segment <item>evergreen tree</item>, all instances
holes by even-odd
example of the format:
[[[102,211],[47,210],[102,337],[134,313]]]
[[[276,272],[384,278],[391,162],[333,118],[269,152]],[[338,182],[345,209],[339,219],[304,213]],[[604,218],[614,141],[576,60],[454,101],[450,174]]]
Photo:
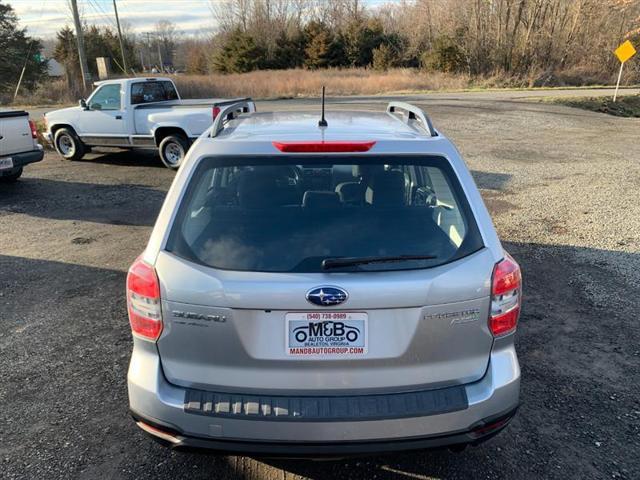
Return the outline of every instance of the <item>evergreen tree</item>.
[[[0,95],[13,92],[19,80],[23,68],[26,64],[25,72],[22,81],[22,88],[31,89],[41,80],[47,76],[47,65],[41,58],[42,43],[26,35],[26,29],[18,27],[18,19],[10,5],[0,4],[0,52],[2,52],[2,58],[0,62]]]
[[[303,64],[308,68],[314,69],[343,66],[345,66],[344,47],[340,38],[334,36],[326,25],[320,22],[311,21],[305,28],[306,46],[304,52],[306,57]]]
[[[283,31],[276,40],[276,44],[272,58],[269,62],[268,68],[277,69],[282,69],[297,68],[302,66],[305,59],[305,54],[306,40],[302,32],[296,32],[293,37],[290,37]]]
[[[252,36],[244,32],[240,29],[236,29],[226,36],[218,52],[214,55],[213,62],[213,66],[215,70],[223,73],[243,73],[263,68],[266,63],[266,48],[257,44]]]
[[[122,56],[118,37],[114,30],[108,27],[101,28],[94,25],[88,26],[84,25],[83,29],[88,68],[93,79],[98,76],[96,57],[110,57],[112,72],[115,75],[123,75],[122,67]],[[75,91],[81,88],[81,73],[77,48],[76,34],[68,25],[56,33],[56,43],[53,57],[64,66],[69,87]],[[135,54],[135,46],[133,40],[124,35],[123,40],[125,54],[129,69],[138,69],[140,66]]]
[[[373,50],[377,48],[383,43],[385,38],[382,24],[379,20],[373,19],[366,21],[357,18],[350,23],[346,28],[343,34],[345,52],[347,59],[349,65],[356,67],[365,67],[370,65],[373,60]]]

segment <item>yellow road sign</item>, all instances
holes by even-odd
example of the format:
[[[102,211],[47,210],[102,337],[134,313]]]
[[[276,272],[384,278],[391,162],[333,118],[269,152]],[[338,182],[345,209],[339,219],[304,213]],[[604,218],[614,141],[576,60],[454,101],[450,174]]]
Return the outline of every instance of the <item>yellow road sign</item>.
[[[620,62],[624,63],[636,54],[636,50],[631,42],[627,40],[618,47],[614,52]]]

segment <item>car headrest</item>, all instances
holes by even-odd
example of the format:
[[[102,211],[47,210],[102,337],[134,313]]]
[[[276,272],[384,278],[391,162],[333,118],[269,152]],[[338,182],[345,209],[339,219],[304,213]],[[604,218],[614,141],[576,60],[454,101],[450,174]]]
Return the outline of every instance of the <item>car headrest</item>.
[[[383,165],[377,164],[373,165],[367,164],[353,164],[352,167],[352,176],[357,179],[366,178],[371,178],[375,172],[383,171]]]
[[[277,182],[275,176],[263,171],[244,171],[241,176],[238,183],[238,201],[240,206],[246,208],[263,208],[276,205],[273,193],[277,188]]]
[[[339,197],[340,201],[344,204],[362,204],[364,201],[364,189],[362,185],[357,182],[343,182],[336,186],[335,190]]]
[[[370,186],[367,189],[366,196],[368,201],[375,206],[400,206],[405,204],[405,189],[406,181],[404,172],[396,170],[388,170],[377,172],[374,176]]]
[[[339,197],[336,192],[326,191],[305,191],[303,198],[303,207],[310,208],[333,208],[341,206]]]

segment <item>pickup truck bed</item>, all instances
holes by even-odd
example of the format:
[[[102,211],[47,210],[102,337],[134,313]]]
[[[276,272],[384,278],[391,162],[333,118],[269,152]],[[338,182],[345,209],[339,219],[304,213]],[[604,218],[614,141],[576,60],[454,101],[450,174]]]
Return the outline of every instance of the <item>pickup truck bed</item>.
[[[141,104],[133,106],[134,134],[131,139],[131,144],[137,146],[154,146],[158,144],[155,133],[159,128],[176,126],[176,113],[179,113],[180,122],[179,126],[187,135],[190,140],[194,140],[212,124],[214,118],[213,113],[214,109],[223,107],[234,103],[249,100],[245,98],[229,99],[183,99]]]
[[[208,106],[217,105],[219,106],[226,105],[242,101],[251,100],[247,97],[241,97],[233,99],[222,99],[218,98],[202,99],[185,99],[169,100],[161,102],[140,104],[135,106],[136,109],[150,109],[157,108],[160,106],[164,107],[183,108]]]
[[[28,114],[26,111],[0,111],[0,180],[5,181],[15,181],[22,173],[24,166],[31,163],[37,162],[43,159],[44,153],[42,146],[37,143],[37,137],[33,123],[29,121]]]

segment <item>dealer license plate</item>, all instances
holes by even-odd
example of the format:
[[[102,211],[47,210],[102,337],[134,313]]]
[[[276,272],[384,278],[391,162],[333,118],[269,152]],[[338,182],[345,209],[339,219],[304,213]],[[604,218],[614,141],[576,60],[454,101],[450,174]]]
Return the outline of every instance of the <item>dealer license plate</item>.
[[[361,312],[290,312],[285,315],[286,323],[286,349],[287,355],[303,358],[319,359],[328,358],[347,358],[360,357],[367,354],[368,344],[368,314]]]
[[[13,168],[14,166],[13,160],[12,157],[3,157],[5,158],[0,158],[0,170],[9,169]]]

